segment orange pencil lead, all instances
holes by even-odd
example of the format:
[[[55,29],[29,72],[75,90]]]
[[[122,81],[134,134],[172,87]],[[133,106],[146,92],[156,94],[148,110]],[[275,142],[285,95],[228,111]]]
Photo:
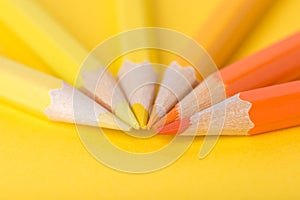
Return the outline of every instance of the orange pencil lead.
[[[189,128],[190,124],[190,122],[189,118],[187,118],[183,120],[178,120],[174,122],[163,127],[160,127],[157,132],[159,133],[157,134],[175,134],[183,132],[188,128]]]
[[[177,108],[178,106],[176,105],[172,110],[159,120],[152,126],[153,131],[154,130],[158,129],[158,128],[175,121],[179,119],[178,116],[179,118],[179,112],[178,114]]]

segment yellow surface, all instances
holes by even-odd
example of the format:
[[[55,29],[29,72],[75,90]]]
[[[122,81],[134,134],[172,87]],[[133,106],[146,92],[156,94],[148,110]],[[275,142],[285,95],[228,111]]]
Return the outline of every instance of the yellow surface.
[[[300,174],[299,170],[300,160],[300,128],[294,128],[252,137],[221,137],[213,151],[203,160],[198,159],[199,148],[204,138],[197,138],[191,147],[179,160],[169,167],[153,173],[138,175],[127,174],[110,169],[99,163],[86,151],[78,137],[74,126],[49,122],[21,112],[1,102],[0,109],[0,164],[0,199],[40,199],[44,197],[60,199],[102,199],[107,196],[116,199],[132,198],[155,199],[162,197],[167,197],[191,199],[217,198],[228,199],[232,197],[239,199],[258,199],[299,198]],[[102,10],[101,1],[87,0],[81,6],[77,1],[39,0],[42,5],[87,47],[91,48],[116,32],[115,23],[109,23],[110,16],[115,13],[106,11],[107,16],[101,24],[102,14],[98,12],[98,8]],[[300,7],[300,0],[278,0],[270,11],[236,53],[232,60],[235,60],[251,53],[291,33],[300,29],[299,13]],[[194,0],[178,1],[179,3],[169,0],[155,0],[155,20],[159,20],[158,25],[175,29],[191,36],[199,24],[212,9],[216,6],[219,1]],[[46,71],[46,68],[38,67],[42,62],[36,57],[0,23],[0,51],[4,54]],[[149,140],[133,139],[126,135],[111,131],[106,134],[122,148],[146,152],[162,146],[171,139],[162,135]],[[101,31],[107,31],[104,37]]]

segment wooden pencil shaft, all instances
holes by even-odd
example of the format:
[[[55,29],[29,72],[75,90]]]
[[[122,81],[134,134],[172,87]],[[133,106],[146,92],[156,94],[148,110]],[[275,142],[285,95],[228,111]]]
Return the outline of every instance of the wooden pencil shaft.
[[[150,128],[161,118],[179,101],[195,87],[199,83],[196,77],[196,73],[193,67],[182,67],[176,62],[172,62],[168,68],[165,71],[163,75],[162,81],[159,88],[158,93],[155,100],[148,124],[148,128]]]
[[[178,63],[174,62],[170,64],[170,65],[163,75],[162,86],[164,86],[159,89],[157,97],[155,101],[155,104],[160,106],[164,108],[166,113],[167,112],[174,106],[177,101],[179,101],[190,91],[199,83],[196,77],[196,73],[193,67],[181,67]],[[162,117],[161,113],[159,113],[161,118]]]
[[[122,67],[119,72],[118,77],[120,83],[131,105],[138,103],[143,105],[145,109],[149,110],[149,109],[152,104],[156,85],[157,79],[157,75],[152,66],[149,62],[147,62],[136,64],[129,61],[125,61]]]

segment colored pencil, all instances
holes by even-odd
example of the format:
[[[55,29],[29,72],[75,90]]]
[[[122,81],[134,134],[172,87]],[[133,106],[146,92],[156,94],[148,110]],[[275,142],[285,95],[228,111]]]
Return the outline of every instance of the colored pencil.
[[[116,9],[117,15],[119,32],[124,32],[135,29],[141,28],[145,28],[153,26],[152,20],[153,20],[152,12],[150,4],[150,1],[136,0],[127,1],[121,0],[114,0],[116,5]],[[123,62],[124,61],[128,60],[132,62],[139,63],[146,61],[149,61],[149,59],[155,57],[155,55],[151,54],[149,50],[145,49],[141,49],[144,47],[138,47],[139,49],[133,53],[129,53],[122,57]],[[130,40],[125,37],[121,37],[121,49],[125,52],[132,47],[136,47],[135,44],[135,40],[143,41],[144,44],[147,45],[151,36],[146,31],[144,32],[141,31],[137,38],[134,40]]]
[[[211,107],[196,113],[192,116],[179,121],[174,122],[165,126],[158,132],[161,134],[175,134],[179,131],[183,135],[207,135],[205,134],[216,135],[220,133],[223,135],[253,135],[291,127],[300,125],[300,81],[294,81],[292,82],[284,83],[257,89],[241,92]]]
[[[123,56],[118,60],[121,62],[116,62],[114,67],[117,68],[122,67],[118,71],[118,77],[122,76],[127,77],[132,77],[130,82],[121,81],[121,86],[125,92],[126,97],[130,100],[130,103],[133,111],[139,124],[143,128],[145,128],[147,123],[150,110],[149,110],[153,100],[155,85],[150,85],[146,86],[143,84],[151,82],[156,81],[157,77],[155,72],[152,69],[152,67],[145,67],[144,63],[150,63],[151,57],[153,60],[154,56],[150,54],[149,50],[145,49],[140,49],[134,52],[130,52]],[[118,25],[120,32],[138,28],[142,28],[151,26],[151,21],[152,19],[148,4],[149,2],[137,0],[126,1],[120,0],[115,0],[116,8],[118,19]],[[130,40],[126,37],[122,37],[120,47],[121,45],[122,52],[126,52],[130,49],[135,46],[135,40]],[[133,78],[133,74],[124,76],[129,70],[134,73],[133,71],[143,71],[148,74],[141,74],[141,76],[146,76],[144,81],[137,76]],[[145,45],[148,43],[149,37],[148,32],[140,33],[137,40],[142,41]],[[138,87],[141,85],[133,85],[136,84],[140,84],[144,85],[136,93],[132,94],[134,96],[128,96],[134,91],[129,91],[129,88]],[[143,69],[137,69],[137,66],[144,66]],[[146,91],[147,88],[150,91]],[[144,96],[137,96],[142,95]]]
[[[227,61],[241,44],[241,43],[246,37],[255,27],[274,2],[275,1],[269,0],[253,0],[249,1],[235,0],[231,1],[223,0],[221,4],[211,13],[211,15],[202,26],[200,26],[199,30],[194,37],[198,43],[202,45],[208,52],[218,67],[223,67]]]
[[[296,78],[300,77],[300,32],[295,34],[264,49],[230,65],[211,75],[184,98],[165,116],[152,127],[157,128],[177,120],[183,119],[192,115],[196,112],[204,109],[223,100],[227,97],[233,96],[239,92],[270,85],[286,81],[296,80]]]
[[[186,95],[199,83],[194,69],[193,67],[182,67],[176,62],[172,62],[169,67],[165,70],[155,101],[153,105],[149,121],[147,127],[149,128],[169,111],[178,101],[178,99],[182,99]]]
[[[32,0],[23,1],[13,0],[2,0],[0,3],[0,21],[2,22],[21,38],[58,76],[66,81],[80,90],[91,97],[95,97],[96,100],[109,110],[116,114],[120,118],[127,123],[136,128],[139,127],[137,122],[127,102],[126,98],[116,84],[113,78],[101,65],[97,59],[90,55],[88,61],[89,63],[89,70],[85,69],[79,74],[81,64],[88,55],[89,52],[53,19],[45,13],[43,9]],[[114,94],[120,102],[114,101],[114,105],[112,105],[112,96],[113,96],[111,88],[116,88]],[[100,77],[94,77],[94,72],[99,72],[98,75],[101,75],[101,81],[97,81]],[[108,84],[96,85],[97,82],[102,83],[104,79]]]
[[[123,89],[125,94],[126,94],[132,108],[141,127],[144,128],[146,127],[148,119],[150,107],[152,106],[155,93],[156,86],[158,74],[154,70],[150,63],[146,62],[139,64],[132,63],[128,61],[125,61],[118,74],[120,84]]]
[[[96,103],[91,99],[62,80],[56,78],[41,72],[35,70],[3,57],[0,57],[0,97],[6,101],[27,111],[47,118],[51,120],[70,123],[77,123],[82,125],[86,125],[114,129],[120,129],[129,131],[130,127],[126,125],[115,117],[110,112],[100,105]],[[76,105],[76,110],[73,109]]]

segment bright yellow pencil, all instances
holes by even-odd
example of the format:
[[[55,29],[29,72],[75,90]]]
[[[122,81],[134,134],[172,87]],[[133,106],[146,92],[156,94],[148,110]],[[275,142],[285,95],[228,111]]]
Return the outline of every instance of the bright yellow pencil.
[[[153,103],[157,78],[157,73],[151,68],[150,59],[151,56],[148,50],[141,50],[125,55],[121,60],[122,63],[118,75],[121,85],[131,105],[133,111],[141,127],[145,128],[148,120],[150,109]],[[124,31],[136,28],[150,27],[151,23],[151,18],[148,5],[150,1],[140,0],[133,0],[129,1],[123,0],[116,0],[116,6],[119,19],[118,17],[120,31]],[[129,41],[124,38],[121,42],[121,49],[124,51],[134,45],[134,41]],[[150,36],[145,33],[139,35],[139,40],[143,40],[146,45]],[[134,88],[139,90],[135,92],[131,90]]]
[[[125,61],[122,66],[118,74],[120,83],[124,91],[127,96],[130,103],[140,125],[144,130],[148,121],[149,112],[151,108],[154,99],[157,79],[158,76],[149,62],[145,62],[143,63],[137,64],[127,61]]]
[[[118,86],[113,78],[101,65],[95,57],[89,56],[88,62],[89,69],[80,74],[79,73],[80,67],[85,58],[87,57],[89,52],[84,48],[67,32],[54,20],[49,16],[32,0],[0,0],[0,20],[23,40],[38,56],[42,58],[45,63],[61,78],[72,85],[76,83],[76,87],[90,96],[94,98],[106,108],[114,113],[120,118],[135,128],[139,127],[137,122],[127,102],[126,98]],[[100,75],[102,75],[99,81],[100,76],[94,77],[96,71]],[[117,96],[117,101],[112,101],[113,96]],[[100,84],[105,81],[108,84]]]
[[[105,128],[120,129],[128,131],[130,128],[115,117],[107,110],[79,91],[75,89],[64,81],[59,79],[35,70],[3,57],[0,57],[0,97],[8,102],[29,112],[43,117],[47,117],[49,120],[71,123],[75,123],[92,126],[100,126]]]

